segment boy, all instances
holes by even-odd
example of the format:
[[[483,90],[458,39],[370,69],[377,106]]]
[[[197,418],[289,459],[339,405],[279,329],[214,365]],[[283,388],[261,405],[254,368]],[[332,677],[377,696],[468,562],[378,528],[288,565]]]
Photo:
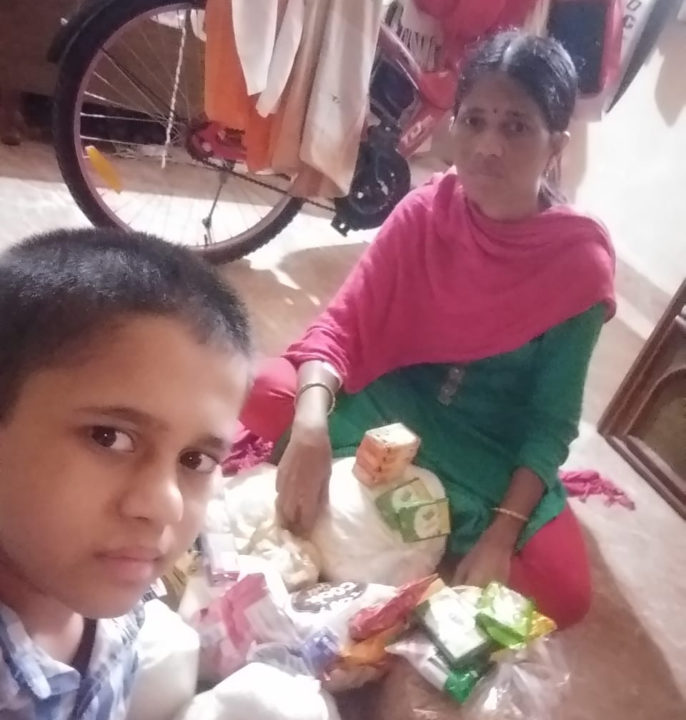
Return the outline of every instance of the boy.
[[[0,713],[2,720],[116,720],[123,717],[136,663],[133,643],[143,619],[139,601],[151,582],[191,545],[200,527],[211,488],[249,384],[250,335],[243,306],[208,267],[184,249],[147,236],[110,230],[59,231],[25,241],[0,256]]]

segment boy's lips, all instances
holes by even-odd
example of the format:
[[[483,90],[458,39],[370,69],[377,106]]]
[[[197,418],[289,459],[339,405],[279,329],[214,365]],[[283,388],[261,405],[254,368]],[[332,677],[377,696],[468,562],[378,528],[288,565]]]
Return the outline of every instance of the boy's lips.
[[[158,568],[164,556],[164,552],[157,548],[134,546],[105,552],[97,554],[97,558],[105,566],[108,577],[117,582],[128,584],[150,583],[156,576]]]

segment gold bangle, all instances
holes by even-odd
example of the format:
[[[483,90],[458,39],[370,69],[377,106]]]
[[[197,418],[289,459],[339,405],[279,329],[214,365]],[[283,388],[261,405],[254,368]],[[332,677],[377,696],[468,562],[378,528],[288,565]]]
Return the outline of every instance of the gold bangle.
[[[501,514],[518,520],[525,524],[529,522],[529,518],[521,513],[506,508],[498,507],[494,507],[493,512]]]
[[[318,381],[314,381],[305,384],[298,389],[295,395],[294,402],[296,406],[300,398],[307,390],[317,387],[323,388],[328,392],[330,399],[329,407],[327,411],[327,415],[331,415],[335,408],[336,404],[336,395],[332,389],[324,382]]]

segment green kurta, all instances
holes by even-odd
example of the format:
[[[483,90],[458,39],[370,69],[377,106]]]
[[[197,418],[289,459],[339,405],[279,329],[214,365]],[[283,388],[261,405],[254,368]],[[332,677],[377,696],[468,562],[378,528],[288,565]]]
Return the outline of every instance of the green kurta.
[[[451,504],[452,518],[451,551],[466,554],[493,519],[492,508],[501,502],[516,468],[527,467],[537,473],[547,490],[520,537],[520,546],[563,510],[566,494],[557,474],[567,457],[570,443],[577,435],[587,368],[605,316],[604,305],[599,305],[559,325],[515,351],[464,365],[439,364],[412,366],[389,373],[354,395],[341,394],[329,424],[335,457],[352,456],[367,429],[401,421],[421,437],[422,443],[416,463],[434,472],[442,481]]]

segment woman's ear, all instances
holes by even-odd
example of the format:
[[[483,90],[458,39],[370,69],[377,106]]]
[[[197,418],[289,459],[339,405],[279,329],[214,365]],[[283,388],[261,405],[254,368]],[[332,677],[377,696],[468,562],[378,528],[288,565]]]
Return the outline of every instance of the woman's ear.
[[[552,154],[553,158],[558,157],[564,152],[570,141],[570,133],[567,131],[559,131],[552,134],[551,138]]]

